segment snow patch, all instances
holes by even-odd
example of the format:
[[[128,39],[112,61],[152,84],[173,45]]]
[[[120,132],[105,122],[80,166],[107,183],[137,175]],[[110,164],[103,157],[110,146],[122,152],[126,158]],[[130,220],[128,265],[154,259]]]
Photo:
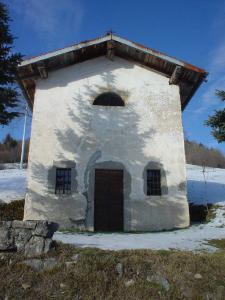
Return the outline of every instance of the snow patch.
[[[23,199],[25,198],[26,186],[26,171],[25,169],[21,170],[17,169],[6,169],[4,170],[0,170],[0,202],[3,202],[8,203],[15,200]]]
[[[216,218],[207,224],[193,225],[186,229],[182,229],[164,232],[140,233],[65,233],[59,232],[55,233],[54,238],[56,240],[83,248],[88,247],[94,247],[106,250],[142,249],[151,249],[158,250],[162,249],[166,250],[173,249],[189,251],[201,251],[203,250],[212,252],[218,249],[207,244],[207,241],[213,239],[225,239],[225,220],[224,216],[225,212],[225,203],[219,203],[220,207],[216,210]]]
[[[213,168],[206,167],[203,173],[203,167],[192,165],[187,165],[187,194],[189,203],[200,204],[214,204],[220,202],[225,202],[225,169]]]

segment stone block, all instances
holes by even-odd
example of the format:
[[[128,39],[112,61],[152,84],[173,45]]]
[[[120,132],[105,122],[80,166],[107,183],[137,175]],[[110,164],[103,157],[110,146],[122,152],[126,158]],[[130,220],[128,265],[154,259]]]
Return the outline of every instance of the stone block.
[[[51,238],[46,238],[48,239],[45,239],[43,252],[46,253],[48,253],[53,247],[53,242]]]
[[[28,243],[25,246],[25,255],[29,257],[36,256],[43,254],[45,243],[45,241],[43,237],[37,236],[32,236]]]
[[[40,271],[49,270],[53,269],[57,264],[57,262],[56,258],[50,257],[51,258],[41,259],[30,259],[23,261],[24,264],[31,267],[33,269],[40,272]]]
[[[11,232],[11,228],[4,227],[0,227],[0,251],[13,250],[17,249],[16,248],[15,243],[14,245],[14,240],[13,236]]]
[[[45,221],[38,221],[36,227],[33,232],[33,234],[37,236],[41,236],[47,238],[52,238],[52,237],[54,233],[58,228],[58,225],[56,223]]]
[[[12,226],[12,221],[1,221],[0,224],[0,229],[2,227],[7,228],[11,228]]]
[[[0,251],[15,250],[22,252],[29,257],[34,256],[40,255],[49,251],[53,246],[52,237],[54,233],[58,228],[58,224],[52,222],[44,221],[20,221],[16,220],[14,221],[0,222]]]
[[[37,225],[37,221],[30,221],[32,220],[24,221],[14,220],[12,223],[12,227],[15,228],[20,228],[31,229],[35,229],[36,225]]]
[[[17,248],[18,251],[22,251],[30,239],[32,235],[32,234],[31,230],[29,230],[22,228],[21,229],[17,228],[18,229],[14,229],[14,234],[15,244]]]
[[[57,264],[57,262],[56,258],[52,257],[48,258],[43,260],[43,270],[50,270],[54,268]]]
[[[29,259],[22,262],[24,263],[24,264],[32,268],[33,270],[40,271],[43,269],[43,263],[41,259]]]

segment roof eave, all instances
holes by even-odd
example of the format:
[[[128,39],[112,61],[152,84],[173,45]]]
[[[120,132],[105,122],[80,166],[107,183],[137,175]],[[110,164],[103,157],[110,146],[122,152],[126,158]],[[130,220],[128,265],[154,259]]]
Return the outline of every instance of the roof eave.
[[[191,99],[194,95],[203,82],[207,81],[207,79],[206,79],[208,75],[208,74],[206,71],[199,79],[197,83],[194,86],[189,94],[189,95],[186,100],[182,106],[182,110],[183,112],[189,103]]]
[[[182,110],[185,108],[196,91],[208,74],[205,70],[182,61],[162,53],[120,37],[111,34],[96,39],[83,42],[69,47],[24,60],[19,66],[18,71],[18,81],[30,107],[32,109],[33,95],[31,91],[30,83],[35,86],[35,79],[39,77],[37,73],[37,69],[40,65],[45,67],[47,63],[46,71],[54,71],[51,66],[48,70],[49,63],[54,62],[53,66],[60,68],[65,67],[65,61],[63,64],[59,64],[59,59],[63,60],[65,56],[70,58],[71,54],[83,52],[83,48],[91,49],[92,53],[88,52],[85,59],[93,58],[88,55],[93,56],[93,50],[97,48],[97,55],[103,55],[101,51],[107,51],[105,48],[106,42],[113,40],[120,49],[128,47],[130,53],[124,52],[127,57],[133,53],[138,53],[151,58],[152,59],[160,61],[170,66],[169,69],[179,67],[183,68],[186,72],[191,75],[191,85],[186,85],[188,89],[182,102]],[[162,73],[166,76],[171,76],[170,71],[168,75],[167,67],[163,67]],[[77,60],[69,60],[68,65],[80,62]],[[138,54],[131,58],[138,61]],[[145,60],[141,59],[139,62],[146,65]],[[153,68],[157,69],[157,64],[155,61]],[[189,80],[189,76],[185,79],[182,80]],[[25,73],[25,77],[21,76]],[[26,81],[29,77],[30,81]]]
[[[85,41],[75,45],[58,50],[51,52],[38,56],[31,58],[26,59],[18,66],[20,67],[24,66],[38,62],[40,62],[49,58],[63,54],[90,46],[99,44],[106,41],[113,40],[126,45],[137,49],[141,51],[155,56],[177,65],[187,68],[194,71],[202,73],[206,73],[206,71],[193,65],[177,59],[171,56],[169,56],[161,52],[159,52],[150,48],[145,47],[139,44],[120,37],[115,35],[107,35],[96,39]]]

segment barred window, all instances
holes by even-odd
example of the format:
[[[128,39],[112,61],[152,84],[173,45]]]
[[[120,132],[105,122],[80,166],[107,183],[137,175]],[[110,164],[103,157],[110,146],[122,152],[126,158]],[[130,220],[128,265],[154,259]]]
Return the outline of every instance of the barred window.
[[[56,171],[56,181],[55,190],[55,194],[70,194],[71,192],[71,168],[57,168]]]
[[[147,170],[147,195],[161,195],[161,174],[160,170]]]

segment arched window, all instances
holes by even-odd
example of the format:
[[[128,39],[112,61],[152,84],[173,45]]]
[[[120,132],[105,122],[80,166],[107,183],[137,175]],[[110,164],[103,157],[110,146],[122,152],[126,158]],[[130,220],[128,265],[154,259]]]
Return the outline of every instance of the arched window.
[[[124,102],[122,98],[117,94],[113,92],[104,92],[96,97],[93,103],[93,105],[110,106],[124,106]]]

